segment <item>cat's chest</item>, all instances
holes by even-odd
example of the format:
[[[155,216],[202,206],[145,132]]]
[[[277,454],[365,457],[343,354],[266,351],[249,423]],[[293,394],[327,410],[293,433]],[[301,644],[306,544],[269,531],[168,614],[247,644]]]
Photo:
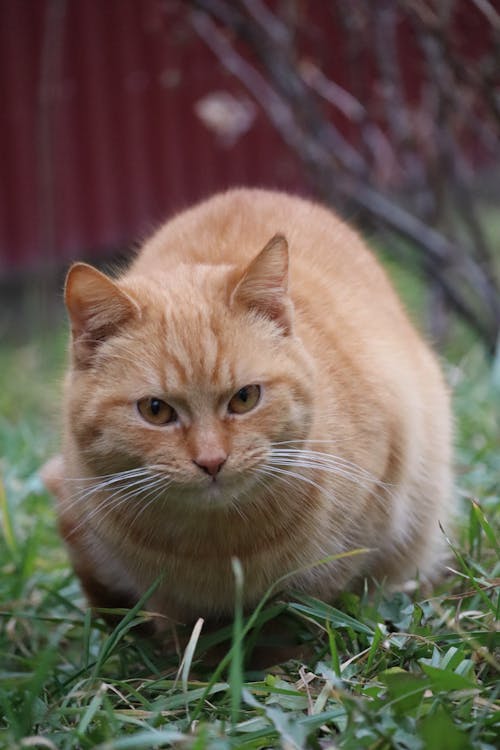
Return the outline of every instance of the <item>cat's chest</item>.
[[[247,534],[231,533],[230,529],[205,529],[203,534],[191,535],[186,539],[165,527],[164,533],[149,534],[129,529],[126,536],[115,529],[100,528],[95,541],[127,571],[131,582],[138,591],[145,592],[156,580],[161,581],[149,605],[160,612],[177,612],[180,617],[221,612],[231,613],[234,606],[234,577],[232,560],[235,556],[241,561],[244,575],[244,600],[247,605],[254,605],[269,587],[286,573],[299,568],[312,558],[319,559],[332,551],[318,544],[318,540],[305,529],[303,533],[292,535],[287,527],[275,529],[274,533],[260,534],[256,527]]]
[[[116,550],[138,591],[145,591],[157,580],[159,585],[149,604],[149,608],[161,612],[166,612],[181,620],[200,615],[207,616],[223,612],[230,615],[234,607],[234,575],[231,562],[233,557],[214,547],[211,551],[206,547],[186,549],[174,546],[169,548],[138,546],[129,543],[125,549]],[[279,550],[275,549],[256,555],[246,556],[242,562],[244,570],[244,598],[247,603],[255,603],[270,584],[282,574],[286,567]]]

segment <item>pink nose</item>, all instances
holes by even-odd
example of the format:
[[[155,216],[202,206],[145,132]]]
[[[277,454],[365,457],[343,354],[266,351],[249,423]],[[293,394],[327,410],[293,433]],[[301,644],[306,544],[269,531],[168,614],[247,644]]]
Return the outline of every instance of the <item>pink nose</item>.
[[[197,461],[193,459],[193,462],[205,473],[211,476],[215,477],[220,471],[226,460],[227,456],[223,455],[218,455],[211,457],[206,457],[200,456]]]

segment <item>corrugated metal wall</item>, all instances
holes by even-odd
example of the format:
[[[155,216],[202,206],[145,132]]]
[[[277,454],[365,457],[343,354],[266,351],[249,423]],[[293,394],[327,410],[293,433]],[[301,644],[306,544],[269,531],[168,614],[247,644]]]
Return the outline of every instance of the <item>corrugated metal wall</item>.
[[[183,8],[151,0],[22,0],[0,0],[0,276],[21,269],[46,268],[78,256],[90,256],[122,248],[146,234],[167,215],[218,189],[238,183],[297,185],[297,170],[277,137],[265,123],[263,115],[249,105],[248,118],[256,117],[256,122],[232,144],[204,124],[196,112],[196,103],[211,92],[214,98],[206,106],[218,108],[218,92],[234,92],[234,85],[186,23]],[[248,102],[242,101],[243,120]]]
[[[91,257],[128,247],[173,212],[202,197],[233,184],[263,185],[298,189],[302,184],[299,168],[261,112],[216,61],[187,23],[188,3],[169,0],[0,0],[0,278],[27,269],[44,271],[76,257]],[[303,2],[302,6],[312,11],[321,34],[315,36],[312,24],[304,43],[304,55],[310,50],[327,71],[335,70],[337,82],[356,92],[364,102],[373,88],[373,67],[370,63],[369,39],[364,41],[365,65],[350,68],[341,25],[335,23],[331,2]],[[405,74],[411,91],[417,89],[418,75],[411,38],[405,38]],[[232,125],[225,134],[217,126]],[[336,123],[346,132],[346,121]]]

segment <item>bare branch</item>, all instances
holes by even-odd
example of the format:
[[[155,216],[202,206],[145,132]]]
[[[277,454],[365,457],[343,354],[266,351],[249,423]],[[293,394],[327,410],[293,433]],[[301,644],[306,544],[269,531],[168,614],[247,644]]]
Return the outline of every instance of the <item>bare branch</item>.
[[[453,0],[443,4],[437,12],[418,0],[401,0],[431,35],[426,40],[431,75],[442,82],[436,87],[436,80],[427,83],[437,110],[439,125],[429,122],[435,136],[434,152],[428,150],[418,132],[418,117],[410,116],[398,67],[395,44],[395,0],[383,0],[383,13],[371,18],[373,23],[378,23],[378,57],[382,80],[387,87],[385,99],[389,138],[369,116],[364,106],[334,81],[327,78],[313,62],[299,63],[294,46],[294,35],[281,18],[260,0],[191,0],[198,11],[192,14],[193,27],[222,63],[248,90],[260,105],[285,141],[306,166],[319,194],[331,204],[347,203],[365,216],[407,240],[418,250],[421,267],[438,283],[450,305],[479,333],[491,352],[495,348],[500,327],[500,291],[494,275],[491,257],[464,177],[461,147],[455,133],[464,121],[463,104],[458,91],[448,91],[456,80],[453,60],[444,46],[444,28],[454,10]],[[406,168],[405,188],[409,199],[415,201],[415,188],[426,197],[426,205],[441,206],[439,223],[434,227],[428,226],[428,212],[423,218],[385,193],[373,182],[381,147],[387,156],[404,153]],[[354,148],[327,118],[319,106],[318,96],[330,103],[356,124],[367,149],[364,155]],[[471,237],[472,245],[467,247],[448,224],[450,213],[438,201],[440,192],[460,216]],[[265,76],[237,51],[218,23],[246,42],[264,70]],[[447,236],[437,229],[438,225],[448,229]]]

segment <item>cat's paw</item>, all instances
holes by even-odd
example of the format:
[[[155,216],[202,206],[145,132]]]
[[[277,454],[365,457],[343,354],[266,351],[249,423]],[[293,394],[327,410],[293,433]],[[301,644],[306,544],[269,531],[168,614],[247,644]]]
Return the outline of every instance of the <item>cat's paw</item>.
[[[42,467],[39,472],[41,478],[46,487],[57,499],[61,500],[63,492],[64,468],[63,456],[61,454],[57,454],[49,459]]]

